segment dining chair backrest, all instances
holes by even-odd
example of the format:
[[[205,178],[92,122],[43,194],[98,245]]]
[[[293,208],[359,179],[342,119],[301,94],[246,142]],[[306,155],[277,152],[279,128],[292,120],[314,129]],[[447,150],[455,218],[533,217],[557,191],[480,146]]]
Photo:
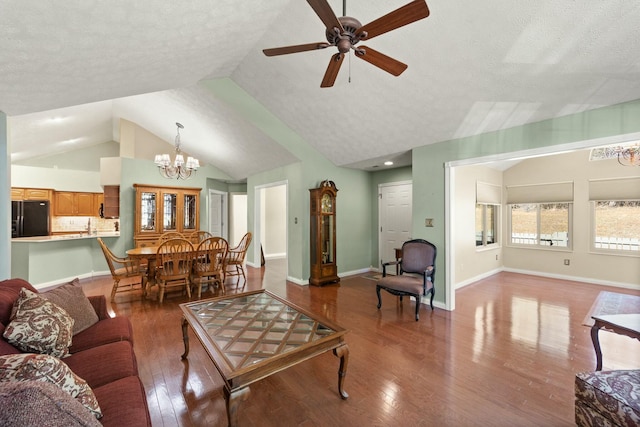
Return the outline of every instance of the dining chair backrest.
[[[209,237],[199,243],[195,252],[196,254],[194,258],[194,274],[201,276],[207,276],[214,275],[218,273],[223,274],[224,263],[228,250],[228,243],[223,237]]]
[[[199,230],[201,231],[196,231],[192,232],[189,236],[189,240],[195,245],[197,245],[203,241],[208,238],[213,237],[213,235],[207,231]]]
[[[188,279],[191,270],[193,255],[193,246],[191,242],[186,239],[180,238],[166,240],[161,243],[156,252],[156,262],[159,277],[164,281],[171,280]]]
[[[185,237],[182,233],[176,232],[167,232],[162,234],[158,240],[158,245],[159,245],[163,242],[172,239],[178,239],[176,238],[184,239]]]

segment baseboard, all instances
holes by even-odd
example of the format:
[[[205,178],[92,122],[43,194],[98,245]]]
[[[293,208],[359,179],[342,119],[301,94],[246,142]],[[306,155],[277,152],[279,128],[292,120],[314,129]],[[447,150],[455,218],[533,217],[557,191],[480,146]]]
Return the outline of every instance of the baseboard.
[[[573,281],[594,284],[603,286],[623,288],[636,290],[640,290],[640,285],[636,284],[628,283],[607,281],[586,277],[573,276],[549,273],[508,268],[504,268],[503,271],[517,273],[563,280]]]
[[[505,270],[504,269],[500,268],[499,268],[481,274],[457,283],[455,285],[455,289],[457,290],[474,283],[478,281],[486,278],[498,273]]]
[[[287,254],[285,253],[275,253],[271,254],[265,254],[264,256],[265,260],[282,259],[287,257]]]
[[[77,278],[79,279],[83,279],[101,276],[109,276],[111,275],[110,271],[96,271],[79,275],[69,276],[69,277],[57,279],[53,281],[40,283],[33,285],[37,290],[42,291],[46,291],[53,288],[63,284],[68,283]]]

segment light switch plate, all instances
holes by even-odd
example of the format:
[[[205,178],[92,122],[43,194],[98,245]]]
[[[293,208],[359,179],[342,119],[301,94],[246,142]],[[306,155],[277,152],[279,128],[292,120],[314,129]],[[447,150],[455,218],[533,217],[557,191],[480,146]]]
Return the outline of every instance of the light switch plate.
[[[433,227],[433,218],[425,218],[425,227]]]

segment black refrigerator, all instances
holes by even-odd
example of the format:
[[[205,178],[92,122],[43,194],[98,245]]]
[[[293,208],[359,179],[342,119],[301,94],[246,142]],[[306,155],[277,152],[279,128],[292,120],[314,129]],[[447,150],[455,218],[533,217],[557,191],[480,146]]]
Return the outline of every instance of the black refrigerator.
[[[49,201],[37,201],[12,201],[12,238],[39,236],[45,236],[49,235]]]

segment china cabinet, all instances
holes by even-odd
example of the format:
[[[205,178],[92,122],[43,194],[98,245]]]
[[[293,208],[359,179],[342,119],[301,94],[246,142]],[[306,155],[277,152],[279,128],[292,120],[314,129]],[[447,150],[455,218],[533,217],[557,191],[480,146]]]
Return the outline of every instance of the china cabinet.
[[[169,232],[178,232],[187,235],[199,229],[200,188],[170,187],[153,186],[141,184],[133,184],[136,191],[135,218],[134,241],[136,247],[154,246],[162,233]]]
[[[324,180],[318,188],[310,189],[310,268],[309,284],[318,286],[341,281],[337,274],[336,255],[336,198],[338,190],[333,181]]]

